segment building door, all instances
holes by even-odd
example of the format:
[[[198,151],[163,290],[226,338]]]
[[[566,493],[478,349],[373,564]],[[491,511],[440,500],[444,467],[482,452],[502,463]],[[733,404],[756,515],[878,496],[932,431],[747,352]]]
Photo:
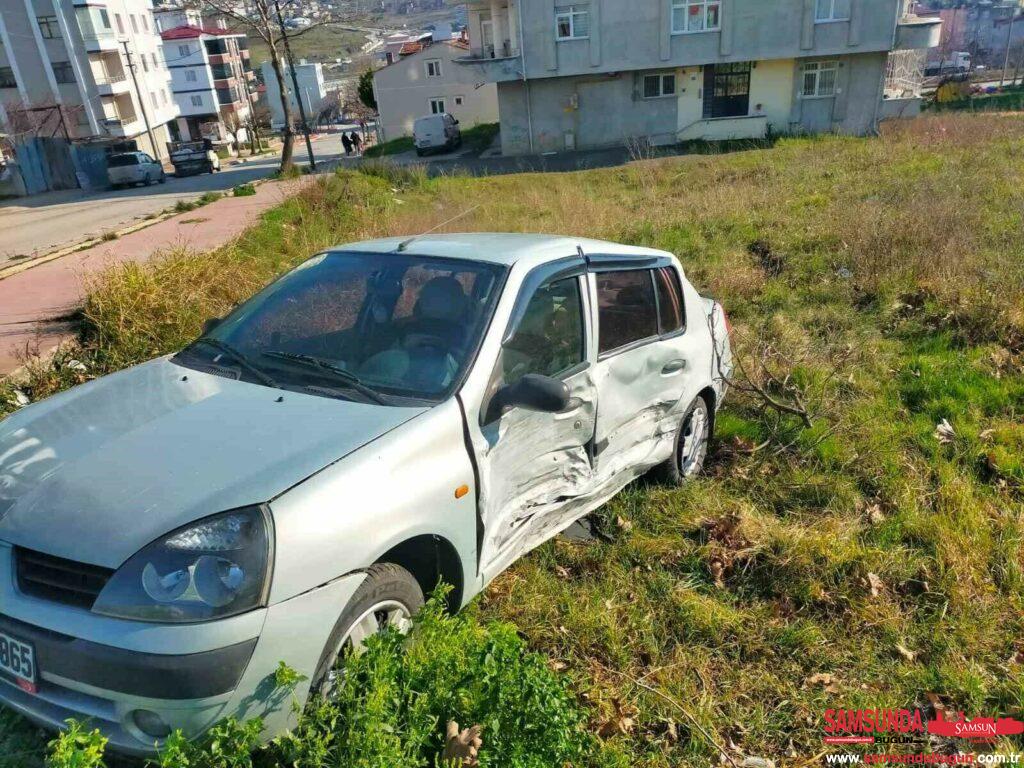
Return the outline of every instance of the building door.
[[[481,20],[481,35],[483,56],[486,58],[494,58],[495,54],[494,40],[493,23],[491,20]]]
[[[749,114],[751,67],[750,61],[726,64],[704,65],[704,92],[703,115],[704,119],[735,117],[744,117]]]

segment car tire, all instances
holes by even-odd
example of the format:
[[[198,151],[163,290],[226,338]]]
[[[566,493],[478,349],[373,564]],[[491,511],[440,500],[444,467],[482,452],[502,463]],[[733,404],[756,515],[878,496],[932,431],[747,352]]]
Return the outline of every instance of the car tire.
[[[655,478],[669,485],[682,486],[702,471],[706,458],[714,427],[714,414],[712,406],[704,395],[699,395],[687,410],[681,421],[674,438],[672,456],[661,464],[654,467],[651,473]]]
[[[416,151],[417,157],[421,157],[425,156],[425,151],[417,147]]]
[[[166,173],[161,173],[160,177],[158,179],[158,183],[162,184],[166,183],[167,179]]]
[[[147,174],[144,181],[144,185],[147,186],[151,186],[154,182],[154,180],[150,174]]]
[[[409,571],[396,564],[379,562],[366,570],[366,577],[345,606],[330,636],[319,661],[310,688],[311,695],[329,696],[336,683],[340,657],[351,649],[355,640],[370,633],[374,626],[383,629],[382,619],[386,616],[386,623],[405,631],[412,627],[410,619],[423,607],[424,597],[421,587]]]
[[[206,172],[212,174],[213,174],[214,171],[214,167],[212,163],[207,163],[207,165]]]

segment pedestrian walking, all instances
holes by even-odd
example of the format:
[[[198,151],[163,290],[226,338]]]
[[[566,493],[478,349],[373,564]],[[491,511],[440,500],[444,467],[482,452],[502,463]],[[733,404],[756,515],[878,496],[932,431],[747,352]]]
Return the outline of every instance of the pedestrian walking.
[[[352,143],[348,135],[343,132],[341,141],[343,145],[344,151],[346,156],[350,156],[352,152]]]
[[[350,137],[350,140],[353,146],[353,150],[357,156],[361,153],[361,147],[362,141],[357,131],[353,130]]]

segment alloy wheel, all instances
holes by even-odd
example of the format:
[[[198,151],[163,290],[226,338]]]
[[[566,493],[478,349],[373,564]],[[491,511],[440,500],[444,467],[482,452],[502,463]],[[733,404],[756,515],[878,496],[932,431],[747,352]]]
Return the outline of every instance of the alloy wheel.
[[[352,656],[357,656],[365,651],[365,643],[371,637],[392,628],[403,634],[408,633],[412,627],[411,612],[403,603],[393,600],[384,600],[373,605],[359,616],[346,631],[336,652],[334,661],[320,688],[321,695],[329,699],[344,677],[346,660]]]
[[[680,472],[683,477],[690,477],[700,471],[707,451],[707,447],[710,422],[707,406],[703,398],[698,398],[682,427],[683,432],[679,444],[679,454],[678,458]]]

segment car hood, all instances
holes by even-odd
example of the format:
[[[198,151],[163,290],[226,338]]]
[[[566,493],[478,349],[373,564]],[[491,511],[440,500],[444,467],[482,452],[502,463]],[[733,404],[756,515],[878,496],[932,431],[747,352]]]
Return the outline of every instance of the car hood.
[[[385,407],[284,391],[186,369],[163,358],[87,383],[19,411],[0,422],[0,540],[74,560],[114,568],[151,541],[189,522],[221,511],[267,501],[353,451],[423,412],[424,408]]]

